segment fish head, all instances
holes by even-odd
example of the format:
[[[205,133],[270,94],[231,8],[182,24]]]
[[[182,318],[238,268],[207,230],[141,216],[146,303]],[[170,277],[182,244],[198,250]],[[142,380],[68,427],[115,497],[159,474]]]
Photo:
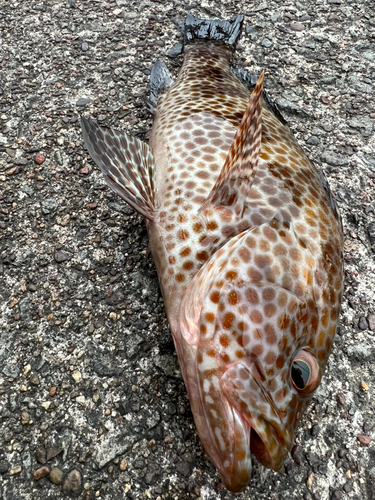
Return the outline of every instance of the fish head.
[[[220,473],[224,485],[231,491],[241,491],[251,479],[252,463],[251,452],[265,466],[274,470],[279,470],[286,455],[292,446],[296,427],[320,382],[326,359],[318,359],[316,347],[318,308],[313,300],[301,300],[291,292],[275,284],[255,283],[242,279],[239,273],[225,273],[225,281],[220,279],[225,265],[217,260],[210,268],[219,268],[219,273],[202,270],[187,289],[180,312],[180,324],[182,336],[194,350],[196,357],[194,389],[189,392],[198,432],[205,449]],[[188,388],[192,381],[184,377]]]
[[[275,369],[262,362],[256,354],[252,353],[228,365],[220,379],[221,397],[225,398],[230,409],[235,414],[239,422],[236,426],[236,432],[230,431],[233,435],[241,429],[242,439],[259,462],[266,467],[276,471],[280,469],[287,454],[293,443],[295,429],[303,413],[311,400],[313,393],[319,384],[320,376],[318,365],[315,358],[308,350],[300,349],[286,363],[287,367],[284,372],[274,376]],[[233,457],[233,469],[241,468],[241,458],[238,454]],[[283,355],[279,354],[276,359],[280,360]],[[220,474],[225,478],[225,471]]]

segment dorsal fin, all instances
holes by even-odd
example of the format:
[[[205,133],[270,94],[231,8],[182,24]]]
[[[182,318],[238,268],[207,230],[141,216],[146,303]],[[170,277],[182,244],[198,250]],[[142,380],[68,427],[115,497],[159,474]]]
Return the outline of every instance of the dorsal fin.
[[[252,91],[257,82],[259,76],[257,74],[253,73],[242,67],[236,66],[232,66],[232,71],[237,77],[248,89]],[[263,103],[265,103],[270,110],[279,120],[282,124],[287,125],[287,122],[283,116],[277,104],[272,99],[264,89],[263,94]]]
[[[262,119],[262,96],[264,73],[262,73],[251,95],[240,125],[237,131],[220,174],[215,184],[200,210],[201,213],[213,208],[229,210],[235,216],[241,216],[245,208],[246,200],[254,178],[261,149]]]
[[[117,194],[133,208],[149,220],[154,220],[156,213],[156,196],[154,159],[151,150],[148,145],[136,138],[129,135],[124,132],[102,127],[94,122],[90,122],[82,117],[81,122],[83,136],[86,147],[92,158],[102,172],[107,183]]]

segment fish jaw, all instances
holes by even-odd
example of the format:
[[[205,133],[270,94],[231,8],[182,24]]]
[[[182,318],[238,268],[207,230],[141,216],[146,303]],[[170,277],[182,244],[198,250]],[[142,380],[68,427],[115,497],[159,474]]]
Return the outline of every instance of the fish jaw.
[[[282,281],[272,283],[265,278],[255,282],[250,282],[247,267],[239,264],[232,268],[233,263],[240,262],[241,255],[251,259],[249,243],[255,234],[261,240],[260,229],[253,228],[238,235],[213,255],[194,277],[184,293],[179,311],[179,332],[175,342],[185,351],[195,353],[189,358],[182,353],[179,357],[199,435],[208,454],[219,471],[224,484],[232,491],[239,491],[245,487],[251,476],[251,451],[263,465],[274,470],[279,470],[285,457],[292,445],[294,433],[298,420],[312,398],[312,390],[307,394],[299,394],[292,385],[290,376],[292,363],[296,355],[308,347],[316,306],[310,300],[308,307],[304,296],[299,297],[282,287]],[[269,301],[273,313],[265,320]],[[314,379],[320,380],[319,369]],[[284,331],[290,326],[292,335]],[[244,252],[245,247],[249,249],[249,253]],[[193,382],[195,390],[190,388]]]
[[[247,487],[252,475],[252,465],[250,439],[251,435],[251,428],[236,409],[230,406],[228,410],[232,417],[231,426],[229,430],[229,438],[232,444],[232,448],[223,450],[216,446],[215,454],[211,455],[211,459],[218,470],[222,481],[226,488],[233,492],[238,492]]]
[[[287,424],[285,420],[285,414],[278,409],[267,387],[266,376],[256,356],[251,356],[233,364],[226,370],[220,381],[220,386],[225,396],[238,414],[245,425],[251,429],[250,436],[250,450],[264,466],[276,471],[282,466],[283,461],[293,442],[293,431]]]
[[[206,290],[203,285],[197,290],[192,283],[184,293],[178,323],[173,315],[169,319],[183,375],[191,404],[197,430],[202,443],[209,457],[219,472],[222,482],[228,490],[235,492],[243,490],[250,481],[252,473],[252,452],[264,466],[278,471],[291,446],[293,438],[293,431],[288,432],[266,386],[266,376],[258,360],[254,357],[244,358],[240,361],[224,365],[217,360],[207,367],[209,372],[214,372],[214,387],[208,389],[206,375],[198,370],[198,364],[204,354],[200,349],[201,333],[199,329],[200,317]]]
[[[288,429],[288,425],[278,411],[265,387],[264,375],[256,359],[242,359],[240,363],[233,364],[227,368],[219,381],[220,395],[213,410],[211,395],[205,393],[204,384],[200,384],[190,371],[193,359],[199,354],[192,343],[189,349],[194,351],[189,363],[189,355],[181,353],[181,344],[178,344],[179,357],[185,361],[181,364],[194,416],[196,427],[202,443],[211,460],[219,472],[222,482],[229,491],[238,492],[246,488],[252,476],[252,452],[262,465],[275,471],[280,469],[293,441],[293,429]]]

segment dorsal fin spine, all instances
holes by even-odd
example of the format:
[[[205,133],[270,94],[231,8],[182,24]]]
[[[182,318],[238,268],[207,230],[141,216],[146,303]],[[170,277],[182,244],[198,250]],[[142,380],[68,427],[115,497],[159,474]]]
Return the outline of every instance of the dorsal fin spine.
[[[207,209],[223,207],[229,208],[235,216],[242,216],[246,204],[248,193],[251,187],[256,171],[261,149],[262,121],[262,98],[264,74],[262,72],[251,95],[240,125],[237,131],[219,176],[215,184],[200,210],[201,213],[206,211]]]

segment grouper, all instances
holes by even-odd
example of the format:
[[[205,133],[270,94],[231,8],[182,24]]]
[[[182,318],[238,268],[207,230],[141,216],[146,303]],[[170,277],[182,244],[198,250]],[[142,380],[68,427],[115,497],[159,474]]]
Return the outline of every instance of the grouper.
[[[252,477],[252,454],[265,466],[277,471],[294,442],[295,430],[321,381],[333,343],[340,311],[343,280],[343,234],[339,212],[325,177],[309,160],[291,133],[277,107],[263,89],[264,73],[257,77],[242,68],[232,68],[231,63],[243,20],[241,14],[226,20],[199,19],[188,13],[185,23],[183,64],[174,82],[165,64],[157,60],[152,69],[148,105],[155,118],[148,145],[123,131],[104,127],[82,118],[83,137],[88,151],[111,188],[146,219],[151,250],[157,270],[169,323],[199,436],[209,457],[217,468],[225,487],[234,492],[244,489]]]

